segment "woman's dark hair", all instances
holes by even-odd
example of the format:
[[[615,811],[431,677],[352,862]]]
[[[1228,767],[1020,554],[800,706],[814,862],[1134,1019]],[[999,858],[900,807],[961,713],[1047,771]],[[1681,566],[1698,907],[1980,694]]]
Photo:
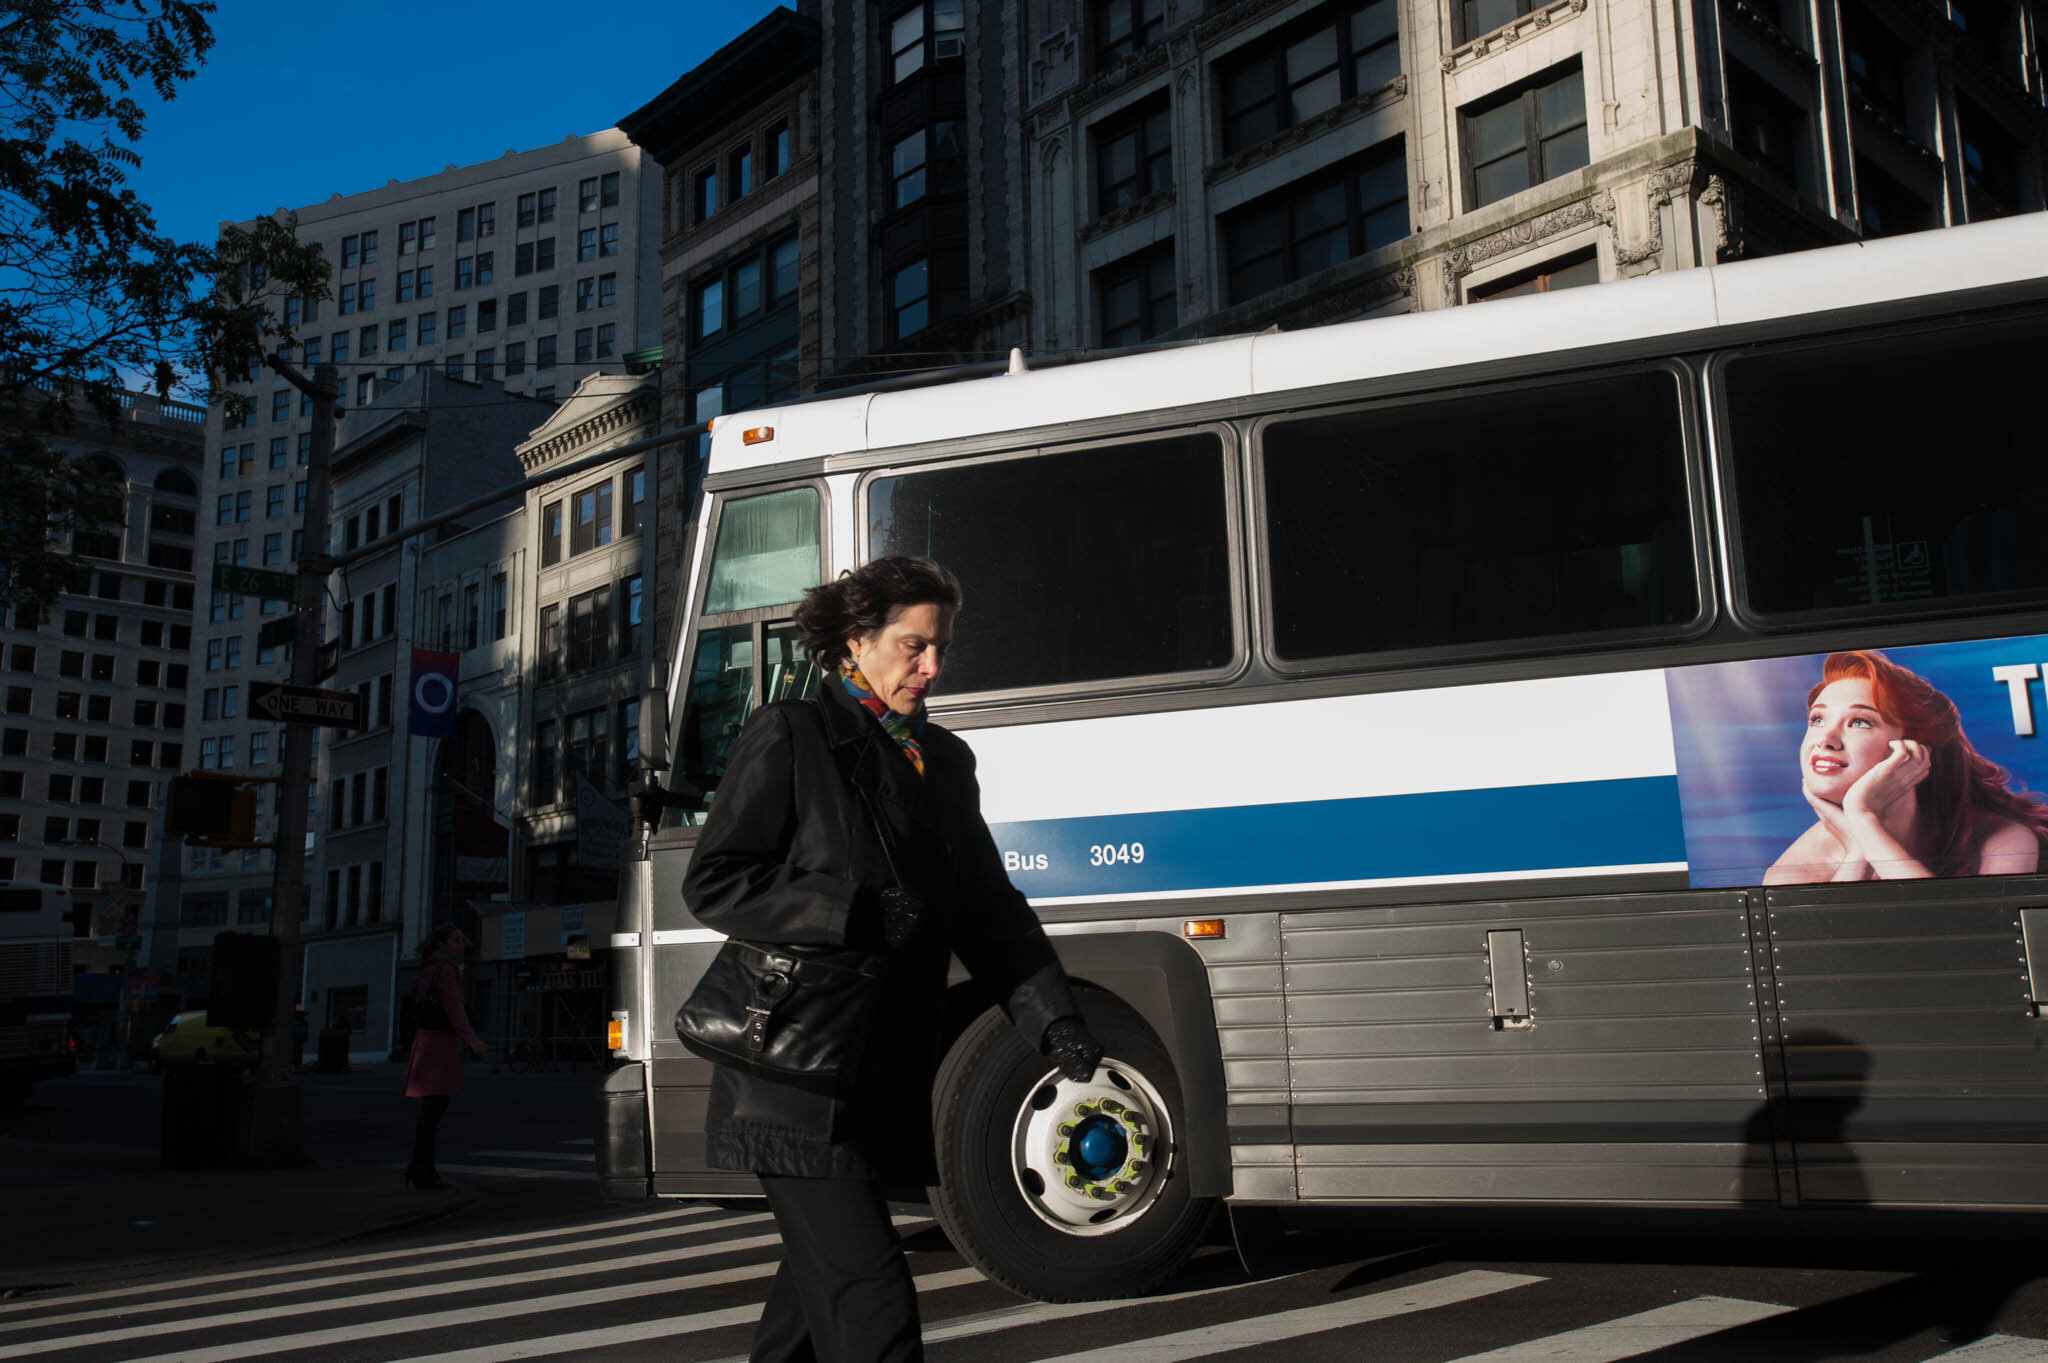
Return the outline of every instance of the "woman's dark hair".
[[[892,556],[871,560],[859,568],[843,572],[836,581],[808,589],[792,614],[804,646],[821,667],[833,667],[848,655],[846,640],[854,636],[873,636],[906,608],[934,602],[958,611],[963,603],[960,585],[951,572],[928,557]]]
[[[423,961],[431,960],[449,938],[458,934],[460,930],[455,923],[443,923],[434,927],[420,944],[418,956]]]

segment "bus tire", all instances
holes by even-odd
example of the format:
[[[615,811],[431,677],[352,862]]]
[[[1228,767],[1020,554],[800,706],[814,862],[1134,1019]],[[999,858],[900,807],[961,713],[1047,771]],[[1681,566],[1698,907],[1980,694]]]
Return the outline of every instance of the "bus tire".
[[[969,1024],[947,1055],[935,1082],[933,1110],[941,1183],[930,1192],[936,1215],[957,1250],[989,1279],[1021,1295],[1052,1303],[1136,1296],[1168,1279],[1201,1244],[1218,1200],[1193,1197],[1178,1143],[1186,1126],[1179,1083],[1166,1051],[1139,1018],[1113,1001],[1089,992],[1088,1023],[1105,1049],[1104,1061],[1087,1084],[1070,1082],[1032,1049],[999,1010],[989,1009]]]

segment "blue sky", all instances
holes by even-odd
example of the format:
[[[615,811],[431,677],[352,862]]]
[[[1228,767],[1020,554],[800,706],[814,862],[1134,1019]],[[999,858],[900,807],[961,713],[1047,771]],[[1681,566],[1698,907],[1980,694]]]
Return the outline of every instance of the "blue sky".
[[[207,62],[170,104],[153,104],[130,185],[156,212],[159,229],[182,240],[210,241],[220,222],[296,207],[541,146],[611,126],[776,7],[770,0],[616,0],[596,8],[518,0],[480,5],[469,0],[355,0],[339,5],[274,4],[271,0],[221,0],[211,20],[216,42]]]

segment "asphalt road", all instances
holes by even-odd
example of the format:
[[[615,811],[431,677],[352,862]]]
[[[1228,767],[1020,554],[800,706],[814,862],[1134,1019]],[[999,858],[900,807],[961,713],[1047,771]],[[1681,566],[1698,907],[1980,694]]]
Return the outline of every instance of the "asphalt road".
[[[2048,1286],[2040,1218],[1803,1212],[1739,1213],[1329,1209],[1246,1219],[1249,1271],[1222,1235],[1162,1295],[1143,1302],[1046,1306],[1021,1301],[980,1279],[917,1209],[902,1209],[934,1360],[1110,1359],[1148,1363],[1196,1357],[1444,1363],[1619,1359],[2009,1363],[2048,1359]],[[444,1127],[443,1162],[480,1196],[444,1218],[309,1253],[182,1262],[175,1270],[0,1302],[0,1359],[102,1360],[236,1358],[489,1360],[508,1356],[722,1360],[742,1356],[777,1256],[772,1227],[756,1205],[599,1204],[586,1176],[591,1074],[477,1076]],[[388,1072],[309,1078],[304,1095],[309,1148],[330,1162],[385,1173],[399,1162],[409,1110]],[[147,1081],[85,1076],[1,1127],[11,1159],[47,1140],[97,1140],[99,1150],[147,1150]]]

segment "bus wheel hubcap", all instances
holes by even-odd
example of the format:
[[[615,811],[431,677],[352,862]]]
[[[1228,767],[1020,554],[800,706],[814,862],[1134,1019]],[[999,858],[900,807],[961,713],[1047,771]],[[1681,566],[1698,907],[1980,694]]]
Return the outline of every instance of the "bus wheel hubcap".
[[[1028,1205],[1042,1219],[1066,1233],[1084,1235],[1116,1232],[1151,1208],[1165,1182],[1172,1135],[1166,1103],[1149,1081],[1133,1067],[1106,1056],[1090,1080],[1076,1084],[1055,1071],[1044,1077],[1026,1097],[1014,1124],[1012,1149],[1016,1182]]]

